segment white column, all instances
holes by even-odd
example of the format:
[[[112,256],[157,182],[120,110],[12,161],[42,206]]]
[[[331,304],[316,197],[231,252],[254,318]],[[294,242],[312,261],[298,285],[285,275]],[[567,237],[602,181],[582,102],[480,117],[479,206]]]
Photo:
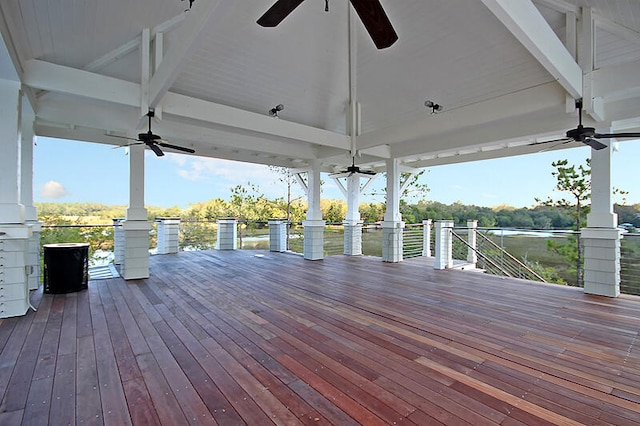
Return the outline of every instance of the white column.
[[[435,250],[435,256],[434,269],[445,269],[453,267],[452,246],[452,239],[451,230],[455,223],[451,220],[438,220],[435,224],[436,233]]]
[[[403,232],[404,224],[402,221],[399,208],[400,202],[400,179],[399,160],[395,159],[386,159],[386,177],[387,181],[386,202],[386,210],[382,224],[383,237],[382,248],[382,257],[384,262],[398,262],[402,260],[403,256]]]
[[[157,218],[157,237],[158,235],[157,244],[158,254],[171,254],[178,253],[179,249],[179,236],[180,218]]]
[[[20,179],[21,184],[20,189],[20,203],[24,206],[25,212],[25,224],[31,228],[32,233],[27,244],[27,277],[29,290],[37,290],[40,284],[40,239],[42,227],[42,223],[38,221],[37,214],[37,210],[33,203],[33,157],[34,135],[33,125],[34,121],[34,116],[30,108],[24,105],[22,119]]]
[[[126,219],[122,224],[124,236],[124,263],[122,268],[124,280],[149,278],[149,232],[152,226],[147,219],[147,211],[144,205],[144,145],[130,146],[130,182],[129,207],[126,212]]]
[[[269,233],[269,247],[270,251],[277,252],[285,252],[287,249],[286,233],[287,223],[287,218],[283,219],[271,219],[268,221]]]
[[[307,183],[308,189],[308,209],[305,222],[303,220],[304,234],[304,258],[308,260],[319,260],[324,258],[324,248],[323,244],[324,238],[324,230],[325,222],[322,218],[322,214],[320,206],[320,162],[317,160],[313,160],[308,175]]]
[[[217,221],[217,250],[236,250],[238,238],[237,237],[238,220],[235,218],[218,218]]]
[[[347,212],[345,221],[343,222],[344,228],[344,255],[362,255],[362,223],[360,219],[359,207],[360,187],[360,176],[353,174],[347,177]]]
[[[27,275],[29,239],[32,235],[32,228],[25,224],[25,214],[24,207],[20,201],[20,165],[19,160],[21,141],[21,115],[22,111],[20,85],[19,81],[0,80],[0,318],[26,314],[29,307],[29,284]]]
[[[592,150],[591,167],[591,212],[587,217],[587,227],[581,229],[581,239],[583,251],[584,267],[584,293],[613,297],[617,297],[620,293],[620,244],[621,234],[617,227],[617,216],[613,211],[613,189],[611,183],[611,159],[613,152],[613,139],[608,148],[601,150]]]
[[[469,245],[468,249],[467,258],[467,262],[473,265],[474,269],[477,263],[478,259],[476,250],[477,246],[477,219],[472,221],[467,221],[467,230],[468,234],[467,241]],[[470,267],[465,267],[466,270]]]
[[[431,248],[431,238],[432,220],[428,219],[422,221],[423,227],[423,247],[422,256],[428,257],[432,257]]]

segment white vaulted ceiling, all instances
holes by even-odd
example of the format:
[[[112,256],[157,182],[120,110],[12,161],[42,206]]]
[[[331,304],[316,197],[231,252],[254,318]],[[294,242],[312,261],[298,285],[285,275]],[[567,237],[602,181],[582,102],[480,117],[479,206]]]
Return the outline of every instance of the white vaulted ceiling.
[[[0,31],[15,71],[23,84],[36,116],[36,131],[38,135],[119,145],[123,140],[108,135],[133,137],[145,128],[144,114],[149,105],[158,109],[152,130],[175,144],[193,147],[198,155],[301,168],[318,158],[327,172],[350,163],[348,125],[350,94],[348,0],[330,0],[328,14],[323,0],[306,0],[276,28],[261,28],[255,22],[276,0],[197,0],[188,12],[188,0],[3,0],[0,4]],[[361,107],[361,127],[356,142],[361,164],[382,168],[385,158],[395,157],[412,167],[520,154],[550,148],[536,143],[558,137],[578,123],[570,99],[585,96],[586,121],[595,128],[637,129],[640,125],[640,3],[632,0],[415,0],[381,1],[400,39],[388,49],[377,50],[356,15],[353,93]],[[443,105],[443,111],[433,116],[423,104],[428,98]],[[268,116],[268,110],[281,103],[286,106],[278,119]],[[0,77],[7,74],[8,61],[0,61]],[[144,58],[149,58],[150,73],[144,71]],[[149,84],[143,76],[152,74]]]

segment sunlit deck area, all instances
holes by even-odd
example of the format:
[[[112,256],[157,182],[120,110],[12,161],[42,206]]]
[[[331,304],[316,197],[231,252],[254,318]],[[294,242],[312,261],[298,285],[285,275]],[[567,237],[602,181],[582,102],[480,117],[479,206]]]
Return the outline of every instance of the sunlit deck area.
[[[65,295],[31,294],[37,312],[0,321],[0,389],[2,393],[0,424],[167,424],[287,424],[441,424],[603,424],[628,425],[640,423],[640,297],[624,295],[614,299],[586,295],[579,289],[452,270],[435,271],[423,257],[392,264],[373,257],[331,256],[313,263],[293,254],[247,251],[203,251],[151,257],[151,278],[142,280],[103,279],[90,281],[89,290]]]

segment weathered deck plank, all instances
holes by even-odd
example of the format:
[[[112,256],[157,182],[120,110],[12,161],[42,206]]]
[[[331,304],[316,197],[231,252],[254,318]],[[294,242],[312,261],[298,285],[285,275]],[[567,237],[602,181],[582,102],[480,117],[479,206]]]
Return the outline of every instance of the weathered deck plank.
[[[640,297],[628,296],[612,299],[584,295],[580,289],[533,283],[458,271],[435,271],[421,258],[390,265],[374,258],[335,256],[314,263],[289,254],[211,251],[152,257],[150,279],[125,282],[120,279],[92,280],[87,291],[66,295],[31,294],[39,309],[23,317],[0,321],[0,423],[23,424],[304,424],[464,424],[481,425],[564,424],[640,424],[640,351],[637,346],[640,329]]]

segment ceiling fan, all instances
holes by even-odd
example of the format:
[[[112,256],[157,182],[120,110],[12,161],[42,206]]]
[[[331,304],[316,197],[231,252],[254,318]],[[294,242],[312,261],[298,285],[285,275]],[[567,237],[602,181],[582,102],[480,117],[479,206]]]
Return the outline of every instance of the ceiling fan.
[[[196,153],[193,149],[175,145],[167,143],[159,136],[152,133],[151,128],[151,120],[155,115],[154,110],[149,110],[147,114],[148,120],[148,132],[138,134],[138,139],[126,138],[134,141],[138,141],[138,143],[123,145],[121,146],[129,146],[143,144],[147,145],[158,157],[164,156],[164,153],[160,147],[167,148],[189,153]],[[109,135],[115,137],[119,136]]]
[[[397,41],[398,37],[382,6],[378,0],[349,0],[353,6],[377,48],[382,49],[389,47]],[[275,4],[258,19],[257,23],[264,27],[274,27],[281,23],[293,10],[301,4],[304,0],[277,0]],[[325,0],[325,11],[328,11],[328,0]]]
[[[348,176],[351,176],[355,174],[364,175],[374,176],[378,173],[373,170],[363,170],[359,167],[355,165],[355,157],[352,157],[352,165],[347,167],[344,171],[332,174],[333,175],[329,175],[333,177],[338,177],[338,175],[343,175],[348,173]]]
[[[606,145],[596,139],[619,138],[640,138],[640,133],[596,133],[594,127],[584,127],[582,123],[582,111],[583,103],[582,99],[578,99],[575,103],[576,107],[578,110],[579,123],[577,127],[566,132],[566,139],[557,140],[557,142],[567,143],[573,141],[580,142],[589,146],[595,150],[601,150],[607,148],[607,145]]]

